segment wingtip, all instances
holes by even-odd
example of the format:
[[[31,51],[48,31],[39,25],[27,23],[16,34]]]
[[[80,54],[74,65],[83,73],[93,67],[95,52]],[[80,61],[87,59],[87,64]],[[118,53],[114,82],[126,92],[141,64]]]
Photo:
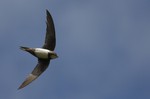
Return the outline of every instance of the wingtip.
[[[23,83],[19,86],[18,90],[23,88],[28,85],[38,77],[39,76],[32,75],[34,74],[29,74],[29,75]]]
[[[46,8],[46,13],[49,14],[50,14],[48,10]]]
[[[46,9],[46,13],[48,18],[49,16],[52,17],[49,11],[49,10]]]
[[[23,88],[22,86],[18,86],[20,87],[16,90],[19,90]]]

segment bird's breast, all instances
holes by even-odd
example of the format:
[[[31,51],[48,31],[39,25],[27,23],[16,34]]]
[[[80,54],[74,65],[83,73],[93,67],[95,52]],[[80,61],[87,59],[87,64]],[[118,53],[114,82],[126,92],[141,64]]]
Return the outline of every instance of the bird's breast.
[[[48,56],[50,55],[47,55],[51,52],[49,50],[40,48],[35,48],[35,52],[34,52],[37,57],[40,58],[44,59],[48,59],[49,57]]]

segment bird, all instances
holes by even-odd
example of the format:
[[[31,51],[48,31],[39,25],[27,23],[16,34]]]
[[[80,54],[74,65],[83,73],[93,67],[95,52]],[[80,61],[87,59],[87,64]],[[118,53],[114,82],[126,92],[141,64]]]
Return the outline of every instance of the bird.
[[[46,33],[44,45],[40,48],[41,47],[37,48],[32,48],[28,47],[20,46],[20,49],[27,52],[31,54],[37,58],[38,62],[34,69],[33,70],[27,77],[24,81],[19,87],[18,89],[21,89],[28,85],[33,81],[39,77],[47,68],[48,67],[51,60],[57,58],[58,58],[57,52],[56,54],[54,51],[56,44],[55,29],[53,20],[51,15],[49,11],[46,8],[46,16],[47,14],[46,19],[47,19],[46,24]]]

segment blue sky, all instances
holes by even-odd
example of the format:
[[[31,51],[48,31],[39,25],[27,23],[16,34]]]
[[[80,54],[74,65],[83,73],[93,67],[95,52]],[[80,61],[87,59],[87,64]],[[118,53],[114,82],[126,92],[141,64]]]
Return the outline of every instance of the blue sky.
[[[0,0],[0,42],[1,48],[0,53],[1,57],[0,82],[0,98],[7,99],[150,99],[150,43],[150,11],[149,13],[150,5],[150,0],[71,0],[65,0],[61,1],[51,0],[39,1],[41,0]],[[56,51],[60,58],[51,61],[48,69],[35,81],[28,86],[21,90],[17,90],[17,89],[27,76],[34,68],[37,62],[36,58],[20,50],[18,46],[41,47],[44,43],[46,24],[45,25],[46,18],[46,9],[48,9],[52,15],[54,20],[57,40]]]

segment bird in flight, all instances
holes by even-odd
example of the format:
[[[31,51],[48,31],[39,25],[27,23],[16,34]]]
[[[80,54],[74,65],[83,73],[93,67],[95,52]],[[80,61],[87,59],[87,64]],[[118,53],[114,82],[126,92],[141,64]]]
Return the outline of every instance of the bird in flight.
[[[26,86],[39,77],[47,68],[49,64],[51,59],[54,59],[58,57],[56,53],[54,51],[56,43],[55,32],[54,23],[51,15],[47,9],[46,11],[47,16],[46,19],[47,17],[46,25],[47,25],[46,29],[46,33],[44,45],[43,44],[42,48],[33,48],[25,47],[21,46],[20,49],[24,51],[28,52],[34,56],[37,57],[38,61],[38,62],[35,68],[34,69],[28,76],[25,80],[20,86],[18,89],[24,88]]]

